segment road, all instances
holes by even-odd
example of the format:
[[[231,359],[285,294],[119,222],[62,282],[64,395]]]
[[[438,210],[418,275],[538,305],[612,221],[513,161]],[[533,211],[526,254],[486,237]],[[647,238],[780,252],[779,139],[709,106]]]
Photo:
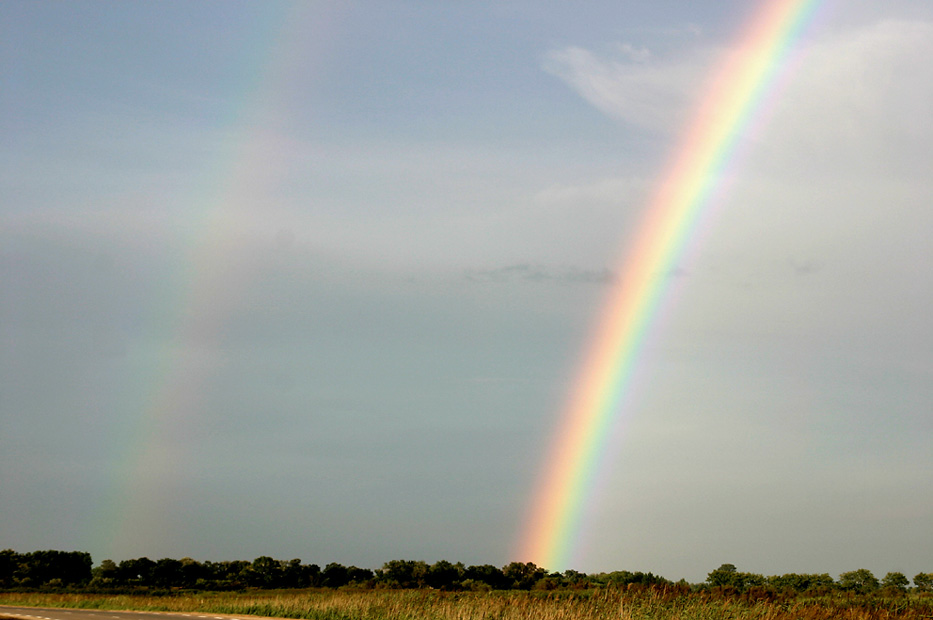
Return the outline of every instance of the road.
[[[25,607],[19,607],[0,605],[0,617],[6,616],[29,620],[206,620],[242,620],[236,616],[221,616],[209,614],[185,613],[118,611]]]

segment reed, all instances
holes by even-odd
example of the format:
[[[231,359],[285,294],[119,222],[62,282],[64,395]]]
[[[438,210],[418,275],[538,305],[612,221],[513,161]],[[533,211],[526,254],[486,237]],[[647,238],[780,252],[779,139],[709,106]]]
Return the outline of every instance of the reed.
[[[477,592],[447,592],[432,590],[326,590],[173,593],[161,596],[145,595],[99,595],[83,593],[0,593],[0,604],[94,609],[208,613],[235,616],[252,616],[317,620],[728,620],[929,620],[933,615],[933,598],[908,596],[897,599],[837,597],[818,599],[799,598],[780,601],[753,601],[730,597],[717,597],[688,592],[671,592],[660,588],[633,590],[611,589],[543,592],[509,591]]]

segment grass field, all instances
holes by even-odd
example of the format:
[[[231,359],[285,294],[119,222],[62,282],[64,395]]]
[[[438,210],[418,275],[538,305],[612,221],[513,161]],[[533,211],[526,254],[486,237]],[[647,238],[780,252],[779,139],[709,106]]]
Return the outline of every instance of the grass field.
[[[604,619],[639,620],[926,620],[933,618],[933,597],[925,595],[878,596],[862,597],[837,594],[822,598],[795,597],[784,600],[756,600],[659,589],[626,590],[616,589],[549,592],[447,592],[427,590],[328,590],[272,591],[229,593],[177,593],[163,596],[30,593],[0,593],[0,604],[105,609],[111,610],[176,611],[329,620],[378,620],[400,619],[423,620],[600,620]]]

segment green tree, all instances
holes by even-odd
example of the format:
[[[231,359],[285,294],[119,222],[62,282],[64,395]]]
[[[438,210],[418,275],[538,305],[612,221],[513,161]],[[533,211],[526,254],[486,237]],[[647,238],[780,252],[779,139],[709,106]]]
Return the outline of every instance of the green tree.
[[[913,579],[914,584],[917,590],[921,592],[933,592],[933,573],[923,573],[921,572],[914,576]]]
[[[357,567],[352,565],[347,568],[347,576],[350,584],[355,584],[360,586],[367,585],[371,585],[371,583],[374,578],[374,572],[370,569]]]
[[[584,588],[589,585],[590,581],[587,575],[573,569],[567,569],[560,577],[559,583],[574,588]]]
[[[252,581],[250,585],[266,588],[273,588],[278,586],[283,572],[283,568],[279,561],[267,556],[260,556],[255,559],[250,566],[251,570],[249,573],[251,577]]]
[[[883,578],[881,582],[882,587],[889,590],[894,590],[902,592],[905,592],[910,583],[907,577],[903,573],[897,572],[888,572]]]
[[[94,585],[109,586],[119,583],[119,569],[117,565],[112,559],[104,559],[99,566],[92,569],[92,582]]]
[[[766,580],[761,574],[741,572],[737,570],[733,564],[723,564],[717,569],[708,573],[707,582],[710,586],[717,587],[731,587],[738,591],[743,592],[751,587],[760,587],[766,585]]]
[[[823,574],[786,574],[778,576],[771,576],[766,579],[766,584],[778,590],[790,590],[794,592],[801,593],[812,590],[831,588],[835,582],[829,574]]]
[[[182,585],[189,588],[197,585],[200,580],[205,580],[210,575],[202,564],[195,560],[189,557],[183,557],[180,561],[180,574]]]
[[[321,585],[321,568],[316,564],[312,564],[310,565],[302,565],[302,569],[303,577],[307,582],[309,586],[314,587]]]
[[[214,565],[215,576],[214,578],[221,581],[225,587],[244,587],[248,582],[249,574],[251,570],[251,563],[244,560],[236,560],[234,561],[224,561]]]
[[[324,569],[321,575],[322,579],[322,585],[328,587],[337,588],[348,584],[350,580],[348,568],[338,563],[329,563]]]
[[[729,586],[736,587],[738,572],[735,565],[730,563],[725,563],[718,568],[708,573],[706,581],[710,586]]]
[[[156,563],[147,557],[132,559],[121,561],[118,567],[120,578],[122,581],[136,585],[152,585],[152,572]]]
[[[13,583],[14,573],[19,561],[19,554],[15,551],[11,549],[6,549],[0,552],[0,587],[10,587]]]
[[[838,585],[845,590],[861,593],[867,593],[877,590],[879,586],[879,582],[872,572],[866,569],[858,569],[858,570],[846,572],[841,574],[838,581]]]
[[[667,579],[657,576],[650,572],[646,573],[639,571],[634,572],[624,570],[608,573],[603,573],[590,578],[596,583],[604,583],[616,586],[622,585],[635,584],[649,585],[670,583]]]
[[[172,558],[164,558],[157,561],[151,572],[152,584],[166,588],[183,586],[182,562]]]
[[[547,575],[547,571],[531,562],[524,563],[518,562],[513,562],[503,567],[503,574],[510,583],[512,589],[519,589],[528,590],[532,588],[536,582]]]
[[[392,560],[384,564],[383,568],[378,571],[377,579],[381,582],[390,587],[405,588],[418,588],[424,586],[428,571],[428,565],[422,561],[400,560]]]
[[[75,585],[89,582],[92,577],[92,562],[90,554],[83,552],[67,552],[52,550],[45,550],[24,554],[18,554],[18,560],[14,575],[14,580],[23,585],[29,585],[33,586],[47,584],[54,582],[54,585]]]
[[[431,565],[428,569],[425,578],[426,584],[434,588],[448,590],[458,588],[463,576],[465,570],[462,564],[454,564],[445,560],[441,560]]]
[[[465,580],[469,580],[478,584],[484,584],[493,589],[501,590],[506,589],[510,586],[510,582],[504,575],[500,568],[489,564],[483,565],[472,565],[466,568],[464,575]]]
[[[291,588],[307,587],[311,584],[306,567],[302,566],[300,559],[293,559],[289,561],[280,563],[281,567],[281,574],[279,579],[280,587]]]

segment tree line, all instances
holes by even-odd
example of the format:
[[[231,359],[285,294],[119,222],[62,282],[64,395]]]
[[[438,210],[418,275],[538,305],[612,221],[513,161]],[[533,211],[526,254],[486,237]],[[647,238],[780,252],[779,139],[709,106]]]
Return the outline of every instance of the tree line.
[[[0,552],[0,588],[9,590],[65,588],[102,591],[113,590],[171,590],[184,589],[213,590],[327,588],[344,587],[461,590],[543,590],[646,586],[742,593],[756,590],[786,593],[845,591],[865,594],[875,592],[907,592],[911,582],[900,572],[890,572],[879,581],[867,568],[843,573],[835,580],[827,574],[789,574],[768,577],[739,571],[731,564],[724,564],[709,573],[704,583],[691,585],[682,580],[676,584],[652,573],[621,571],[587,574],[576,571],[550,572],[529,562],[512,562],[500,568],[489,564],[468,566],[443,560],[430,564],[423,561],[391,560],[376,570],[331,563],[322,568],[316,564],[303,564],[300,559],[280,560],[263,555],[251,561],[201,562],[190,558],[153,560],[143,557],[116,562],[106,559],[94,567],[89,552],[39,551],[20,553],[9,549]],[[933,593],[933,573],[920,573],[913,578],[913,590]]]
[[[829,592],[836,590],[861,594],[868,594],[880,591],[891,593],[906,592],[910,586],[910,581],[902,572],[889,572],[880,580],[868,569],[860,569],[842,573],[836,581],[828,574],[788,574],[766,577],[760,574],[738,571],[733,564],[724,564],[708,574],[705,586],[744,592],[754,589],[769,589],[773,591],[814,592]],[[919,573],[913,577],[914,589],[920,592],[933,592],[933,573]]]

